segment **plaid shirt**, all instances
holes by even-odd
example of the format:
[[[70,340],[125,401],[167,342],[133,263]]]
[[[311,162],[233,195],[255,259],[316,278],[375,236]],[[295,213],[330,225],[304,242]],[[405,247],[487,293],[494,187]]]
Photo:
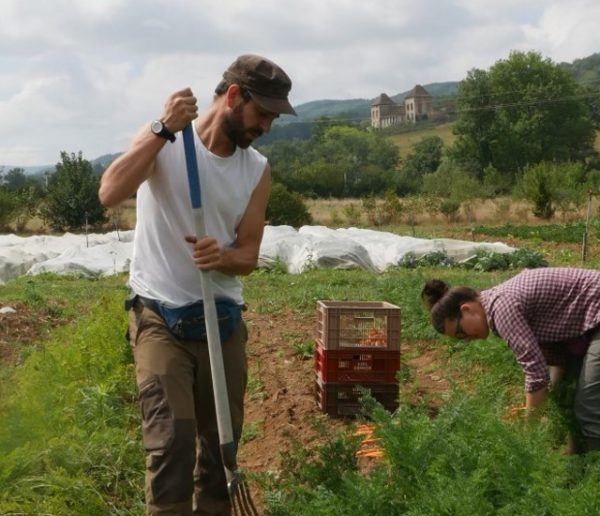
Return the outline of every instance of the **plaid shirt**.
[[[480,301],[485,311],[490,329],[508,343],[525,372],[525,388],[527,392],[534,392],[549,384],[549,373],[543,347],[548,350],[548,356],[562,346],[566,350],[568,342],[583,336],[600,323],[600,272],[591,270],[572,268],[543,268],[524,271],[495,287],[480,292]]]

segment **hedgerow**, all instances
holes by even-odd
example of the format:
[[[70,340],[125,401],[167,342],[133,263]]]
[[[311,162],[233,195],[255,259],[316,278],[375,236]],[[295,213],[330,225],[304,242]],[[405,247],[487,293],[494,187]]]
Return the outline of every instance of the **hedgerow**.
[[[506,224],[499,226],[477,225],[473,226],[473,233],[499,237],[513,237],[523,239],[531,239],[545,241],[572,243],[581,243],[585,231],[586,225],[585,221],[578,221],[573,223],[534,225],[524,225]],[[598,238],[600,235],[600,218],[595,218],[590,221],[590,232]]]

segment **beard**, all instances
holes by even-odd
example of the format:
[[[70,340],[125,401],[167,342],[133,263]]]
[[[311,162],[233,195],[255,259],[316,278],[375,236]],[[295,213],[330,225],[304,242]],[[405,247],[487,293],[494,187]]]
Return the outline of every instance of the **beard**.
[[[252,142],[263,134],[263,130],[259,127],[251,128],[245,126],[243,119],[243,104],[239,104],[233,108],[232,112],[225,117],[224,132],[234,145],[244,149],[248,148]]]

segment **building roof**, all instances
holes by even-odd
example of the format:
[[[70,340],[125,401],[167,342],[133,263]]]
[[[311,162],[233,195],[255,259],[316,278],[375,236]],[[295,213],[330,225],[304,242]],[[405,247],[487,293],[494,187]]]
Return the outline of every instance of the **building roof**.
[[[371,104],[371,106],[386,105],[391,105],[396,104],[387,94],[383,93],[381,93]]]
[[[432,97],[423,86],[419,85],[416,85],[406,96],[405,98],[424,97],[432,98]]]

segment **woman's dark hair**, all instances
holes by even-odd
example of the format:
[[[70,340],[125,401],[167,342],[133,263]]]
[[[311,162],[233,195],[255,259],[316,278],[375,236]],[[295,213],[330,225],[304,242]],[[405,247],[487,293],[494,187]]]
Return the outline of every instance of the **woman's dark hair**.
[[[455,320],[460,319],[460,306],[466,302],[475,300],[478,296],[478,292],[471,288],[462,286],[452,288],[442,280],[434,279],[426,283],[421,292],[421,298],[431,313],[431,318],[434,328],[440,333],[444,333],[446,319]]]

